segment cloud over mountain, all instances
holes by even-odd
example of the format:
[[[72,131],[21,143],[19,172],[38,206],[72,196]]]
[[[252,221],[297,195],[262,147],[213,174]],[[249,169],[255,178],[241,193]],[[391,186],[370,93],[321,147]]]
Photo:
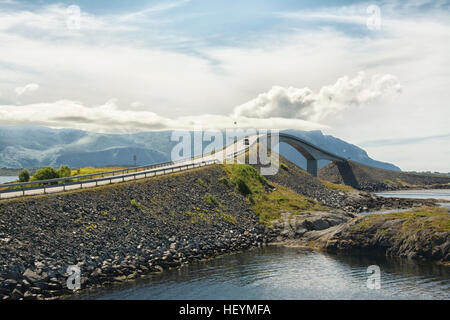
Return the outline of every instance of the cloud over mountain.
[[[317,93],[308,88],[299,88],[274,86],[267,92],[259,94],[256,98],[236,107],[233,114],[237,117],[242,116],[256,118],[266,118],[277,117],[302,119],[312,121],[319,121],[331,113],[335,113],[352,106],[358,106],[372,103],[392,94],[401,92],[401,86],[398,80],[395,76],[389,74],[381,75],[374,75],[370,77],[363,72],[359,72],[355,77],[351,79],[347,76],[342,77],[337,80],[335,84],[322,87]]]
[[[36,124],[59,128],[68,127],[98,132],[152,130],[175,129],[190,129],[194,126],[200,125],[204,127],[219,129],[234,127],[234,121],[238,122],[240,128],[294,129],[307,130],[328,128],[319,121],[329,114],[338,112],[353,106],[358,106],[375,102],[390,95],[401,92],[401,87],[396,77],[388,74],[368,76],[363,72],[359,72],[356,77],[351,79],[347,76],[339,78],[335,84],[323,87],[316,93],[308,88],[301,89],[290,87],[273,86],[268,92],[260,94],[254,99],[235,108],[231,114],[205,114],[172,118],[163,116],[151,111],[141,102],[131,104],[132,108],[125,109],[120,106],[115,98],[101,105],[87,106],[83,103],[65,99],[50,103],[38,103],[18,106],[2,105],[0,111],[0,124],[31,125]],[[36,84],[29,84],[16,89],[17,96],[36,91],[40,86]]]
[[[73,128],[96,132],[128,132],[179,129],[191,130],[195,126],[200,126],[206,129],[220,129],[233,128],[236,120],[232,115],[222,115],[206,114],[194,116],[183,116],[175,118],[164,117],[150,111],[142,110],[122,109],[114,98],[101,105],[93,106],[87,106],[79,102],[68,100],[61,100],[50,103],[40,103],[24,105],[0,105],[0,124],[15,125],[42,125],[57,128]],[[299,119],[276,118],[264,119],[248,117],[239,117],[239,128],[263,128],[282,129],[293,128],[305,130],[322,129],[327,126]]]

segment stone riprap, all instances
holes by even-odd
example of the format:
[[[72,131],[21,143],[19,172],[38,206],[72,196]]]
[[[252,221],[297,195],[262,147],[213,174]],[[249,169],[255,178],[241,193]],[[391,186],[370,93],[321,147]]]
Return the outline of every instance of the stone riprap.
[[[67,288],[67,268],[71,265],[79,266],[81,273],[81,288],[88,288],[103,284],[118,282],[183,264],[193,260],[206,258],[259,245],[263,242],[264,228],[259,224],[257,215],[252,211],[243,197],[234,188],[217,181],[226,174],[221,166],[214,166],[183,173],[109,186],[58,194],[4,201],[0,202],[0,298],[43,298],[59,296],[73,292]]]
[[[419,189],[450,189],[450,176],[432,174],[420,173],[400,172],[381,169],[372,167],[351,161],[346,162],[333,162],[320,169],[318,175],[321,178],[334,183],[346,184],[360,190],[374,192],[390,190]]]
[[[294,191],[300,194],[316,200],[322,204],[332,209],[338,209],[350,213],[358,213],[368,211],[374,211],[392,209],[408,208],[422,206],[433,206],[438,201],[431,199],[415,199],[393,198],[387,198],[379,197],[369,192],[355,190],[341,189],[331,189],[319,180],[289,161],[281,157],[280,162],[284,165],[281,165],[276,175],[270,175],[266,177],[269,181],[277,183]],[[260,168],[259,164],[254,167]]]
[[[398,199],[380,198],[370,193],[337,186],[330,186],[283,159],[283,166],[276,175],[266,177],[269,183],[263,190],[267,193],[273,192],[278,184],[320,203],[322,207],[317,211],[280,212],[280,218],[268,225],[260,223],[260,218],[252,209],[250,195],[246,199],[230,181],[222,164],[169,175],[57,194],[0,201],[0,299],[34,299],[53,298],[72,293],[67,286],[68,266],[77,266],[81,272],[81,288],[86,289],[131,280],[191,262],[272,242],[310,246],[336,252],[343,251],[359,254],[375,250],[393,255],[444,261],[448,258],[448,233],[439,233],[439,239],[434,236],[433,230],[428,231],[415,243],[415,234],[405,234],[408,246],[396,241],[400,224],[390,227],[390,223],[375,223],[373,229],[353,229],[352,225],[361,221],[358,212],[370,210],[431,206],[436,202],[432,200]],[[386,238],[384,230],[393,236]]]

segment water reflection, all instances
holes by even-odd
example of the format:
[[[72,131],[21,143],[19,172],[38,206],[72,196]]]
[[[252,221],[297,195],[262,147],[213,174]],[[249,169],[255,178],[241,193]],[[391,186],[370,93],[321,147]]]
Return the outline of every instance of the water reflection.
[[[439,203],[437,204],[441,207],[450,209],[450,203],[448,202],[446,203]]]
[[[435,199],[450,200],[450,189],[427,189],[423,190],[408,190],[394,191],[374,193],[378,196],[383,197],[411,198],[422,199]]]
[[[408,190],[394,191],[374,193],[378,196],[390,198],[392,197],[397,198],[404,198],[427,199],[435,199],[439,200],[450,201],[450,189],[429,189],[427,190]],[[388,213],[403,212],[411,210],[409,209],[393,209],[389,210],[386,210],[370,212],[362,212],[359,214],[383,214]],[[445,208],[450,208],[450,202],[442,202],[436,204],[439,206]]]
[[[413,262],[401,259],[387,259],[383,257],[376,257],[333,255],[297,248],[268,247],[222,257],[204,262],[199,262],[178,270],[172,270],[145,280],[141,280],[124,286],[83,295],[77,298],[102,299],[450,299],[450,268],[434,264]],[[378,265],[381,269],[381,290],[371,290],[366,287],[367,277],[367,267],[371,265]]]
[[[16,176],[0,176],[0,184],[9,183],[13,182],[18,180],[18,177]]]
[[[392,213],[405,212],[413,210],[411,209],[413,208],[410,208],[406,209],[393,209],[377,211],[367,211],[361,212],[358,214],[385,214]]]

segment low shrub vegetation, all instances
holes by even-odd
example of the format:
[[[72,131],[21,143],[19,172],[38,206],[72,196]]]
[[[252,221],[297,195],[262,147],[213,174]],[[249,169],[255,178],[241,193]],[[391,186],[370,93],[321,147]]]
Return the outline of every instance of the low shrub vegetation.
[[[207,184],[203,179],[199,178],[198,177],[197,182],[200,186],[207,187]]]
[[[237,178],[236,184],[239,191],[239,192],[245,196],[250,195],[252,192],[250,188],[247,184],[247,183],[244,179],[240,178],[238,180]]]
[[[58,170],[57,172],[60,179],[61,178],[66,177],[70,177],[71,175],[71,169],[66,165],[62,165]]]
[[[48,166],[42,168],[37,170],[31,177],[31,181],[37,181],[55,179],[59,178],[70,177],[71,175],[71,170],[67,165],[63,165],[58,169],[56,169],[52,167]],[[29,174],[28,170],[25,169],[21,171],[22,176],[19,175],[19,179],[23,179],[25,181],[20,181],[22,182],[26,182],[30,180]],[[27,179],[27,173],[28,175],[28,180],[24,179]]]
[[[138,202],[134,199],[133,198],[130,202],[131,206],[135,208],[139,208],[141,207],[141,203]]]
[[[229,214],[223,213],[221,213],[222,216],[224,220],[230,223],[236,224],[237,222],[236,218],[233,216]]]
[[[264,195],[258,196],[255,200],[252,206],[255,212],[259,214],[261,222],[266,223],[281,217],[281,212],[289,212],[295,215],[307,211],[317,211],[327,209],[312,199],[301,195],[287,188],[277,185],[276,186],[276,190]]]
[[[209,204],[212,205],[218,205],[219,203],[219,202],[215,196],[211,194],[208,194],[204,196],[204,201]]]
[[[227,176],[223,176],[225,177],[221,177],[217,180],[227,186],[231,185],[230,184]]]
[[[386,222],[396,220],[400,221],[399,235],[403,234],[414,234],[421,231],[428,230],[434,232],[450,232],[450,215],[447,209],[436,207],[424,207],[405,212],[398,212],[383,214],[368,214],[362,219],[349,228],[356,233],[376,227],[380,233],[387,228],[389,228],[390,223],[386,224],[386,228],[382,227]]]
[[[112,171],[116,170],[127,169],[124,167],[82,167],[84,168],[72,169],[71,170],[71,176],[84,175],[99,173]]]
[[[28,182],[30,179],[30,174],[28,170],[26,169],[24,169],[20,171],[18,176],[19,178],[19,182]]]
[[[268,223],[273,220],[280,218],[283,211],[287,211],[294,215],[305,211],[314,211],[326,209],[317,202],[309,198],[303,196],[289,189],[276,184],[270,185],[264,177],[260,175],[256,169],[248,165],[240,164],[225,165],[225,170],[231,182],[240,193],[244,195],[253,209],[259,215],[261,223]]]
[[[47,167],[42,168],[37,171],[36,172],[32,177],[31,180],[33,181],[46,180],[59,178],[59,174],[58,171],[51,167],[47,166]]]
[[[211,217],[207,212],[197,211],[199,210],[195,211],[186,211],[185,214],[190,217],[190,222],[193,223],[201,223],[199,222],[207,223],[211,223]]]
[[[265,189],[264,186],[268,184],[267,180],[261,175],[259,173],[256,169],[249,165],[243,164],[230,164],[225,166],[225,170],[231,182],[242,194],[246,195],[264,193]]]
[[[405,229],[413,230],[417,231],[428,228],[432,228],[438,231],[450,231],[450,215],[447,209],[436,207],[423,207],[411,211],[405,212],[399,212],[380,215],[369,215],[371,219],[383,218],[387,220],[402,219],[407,219],[403,223],[404,230]]]
[[[347,185],[340,184],[337,184],[324,180],[320,179],[323,185],[324,184],[326,188],[334,190],[340,190],[347,191],[356,190],[352,187]]]

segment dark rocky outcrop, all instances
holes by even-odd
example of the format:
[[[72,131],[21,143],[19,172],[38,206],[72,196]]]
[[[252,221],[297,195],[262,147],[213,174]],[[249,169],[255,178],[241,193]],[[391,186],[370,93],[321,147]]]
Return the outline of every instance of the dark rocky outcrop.
[[[285,159],[280,156],[280,168],[277,174],[266,176],[267,180],[274,182],[290,189],[300,194],[316,200],[331,209],[337,209],[352,213],[356,213],[368,211],[374,211],[387,209],[408,208],[426,205],[427,206],[435,204],[436,200],[423,199],[384,198],[376,196],[371,193],[345,187],[343,183],[335,189],[330,188],[319,179],[312,176],[294,164]],[[258,169],[261,165],[253,165]]]
[[[325,229],[318,229],[303,233],[301,238],[290,241],[288,245],[299,245],[310,246],[323,249],[329,252],[366,255],[373,254],[378,254],[395,257],[441,262],[450,265],[450,230],[448,210],[434,207],[430,208],[422,208],[406,212],[378,215],[361,215],[342,224]]]
[[[137,278],[169,268],[177,267],[195,260],[207,258],[272,242],[296,243],[323,248],[330,251],[346,251],[353,252],[377,250],[388,254],[433,260],[448,261],[448,232],[435,234],[431,231],[410,232],[405,234],[406,241],[396,241],[402,220],[378,224],[355,233],[352,226],[364,220],[357,216],[358,212],[370,210],[415,207],[434,204],[433,200],[395,199],[380,198],[368,193],[341,186],[331,186],[310,175],[285,159],[281,158],[283,165],[277,174],[263,178],[251,167],[242,168],[241,176],[230,176],[229,166],[216,165],[168,175],[65,193],[0,201],[0,299],[35,299],[50,298],[72,293],[67,287],[67,266],[76,265],[81,269],[81,288],[90,288]],[[255,207],[255,198],[270,202],[272,196],[281,191],[286,193],[278,200],[289,201],[293,198],[304,200],[306,207],[291,206],[291,211],[284,211],[269,225],[262,223]],[[243,179],[260,195],[253,194],[241,195],[237,183]],[[258,180],[258,187],[251,184]]]
[[[357,189],[372,192],[390,190],[397,190],[413,188],[450,188],[450,177],[446,176],[441,176],[434,174],[426,174],[399,172],[370,167],[362,164],[351,161],[345,162],[334,162],[320,169],[318,173],[319,178],[329,181],[333,183],[349,185]]]
[[[337,210],[335,211],[325,212],[321,211],[307,212],[303,212],[300,214],[292,214],[289,212],[282,213],[281,219],[273,222],[267,233],[267,237],[272,241],[277,242],[281,242],[296,239],[301,239],[304,235],[310,231],[325,230],[337,225],[339,225],[348,221],[357,215],[349,213]]]
[[[234,188],[217,181],[226,174],[221,166],[214,166],[182,173],[115,185],[59,194],[4,201],[0,202],[0,298],[42,298],[71,293],[66,286],[68,265],[80,266],[82,288],[132,279],[151,272],[159,272],[166,268],[175,267],[193,260],[206,258],[259,245],[264,241],[264,229],[259,223],[258,217]]]

